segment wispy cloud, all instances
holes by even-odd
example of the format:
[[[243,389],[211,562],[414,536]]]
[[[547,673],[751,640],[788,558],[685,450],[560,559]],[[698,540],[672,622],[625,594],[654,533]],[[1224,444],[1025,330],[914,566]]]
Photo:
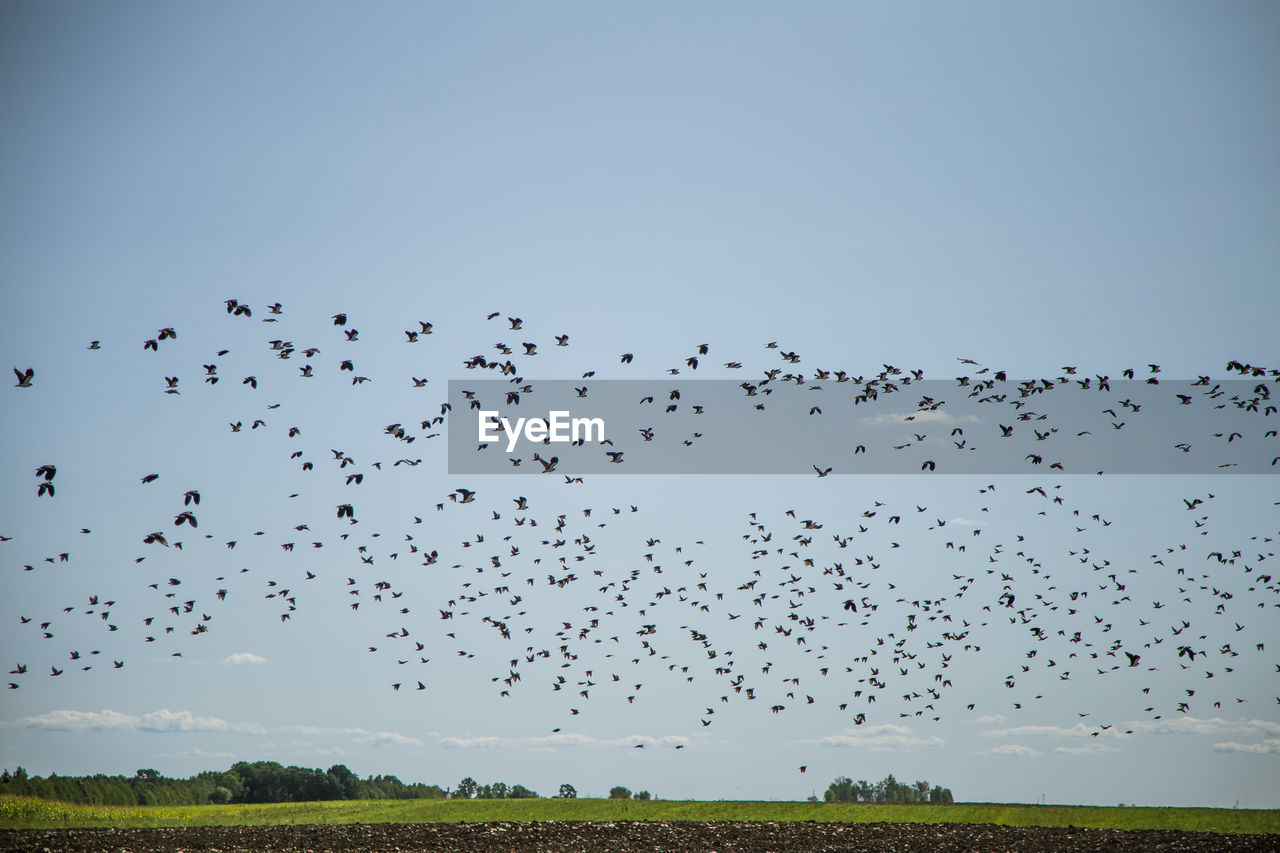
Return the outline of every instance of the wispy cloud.
[[[1001,724],[1007,721],[1007,717],[1002,714],[994,714],[992,715],[984,715],[979,717],[973,721],[976,724]]]
[[[222,663],[228,665],[259,665],[267,663],[267,658],[248,652],[233,653],[223,660]]]
[[[196,747],[194,748],[174,753],[160,753],[165,757],[194,758],[224,760],[229,760],[237,758],[237,753],[218,751],[209,751]]]
[[[1234,734],[1257,735],[1263,738],[1260,743],[1241,743],[1237,741],[1225,741],[1213,745],[1213,751],[1264,754],[1280,753],[1280,722],[1253,719],[1230,721],[1220,718],[1206,719],[1180,715],[1177,719],[1133,721],[1126,723],[1122,728],[1135,734],[1156,734],[1215,735]],[[1027,725],[980,732],[983,737],[1000,738],[1046,737],[1050,738],[1081,739],[1095,736],[1102,739],[1125,739],[1131,736],[1117,727],[1100,730],[1077,723],[1070,727],[1047,725]],[[1095,740],[1087,745],[1055,748],[1055,752],[1067,754],[1094,754],[1117,751],[1115,747]],[[979,722],[1003,723],[1004,717],[998,716],[980,718]],[[989,751],[1001,755],[1001,747]],[[1002,754],[1021,754],[1015,749]]]
[[[1010,737],[1033,736],[1060,737],[1085,737],[1090,736],[1098,729],[1087,727],[1080,722],[1071,727],[1065,727],[1049,725],[1026,725],[1003,729],[986,730],[980,734],[984,737]],[[1100,731],[1099,736],[1117,737],[1116,731],[1112,728]]]
[[[359,727],[328,727],[304,725],[287,725],[279,727],[280,732],[306,738],[346,738],[357,744],[376,747],[387,746],[422,746],[424,742],[420,738],[396,732],[386,731],[375,732]]]
[[[310,737],[341,737],[345,736],[356,737],[366,737],[371,734],[368,730],[358,727],[324,727],[292,724],[279,727],[280,732]]]
[[[1057,753],[1079,755],[1091,755],[1116,752],[1120,751],[1118,747],[1110,746],[1101,742],[1096,741],[1086,745],[1070,747],[1056,747],[1053,751]]]
[[[839,747],[865,747],[873,749],[905,749],[920,747],[942,746],[946,742],[939,736],[920,737],[914,734],[909,727],[891,724],[883,724],[843,730],[836,734],[819,738],[815,741],[810,741],[822,746]]]
[[[996,746],[987,751],[988,754],[1028,757],[1043,755],[1041,751],[1023,745],[1010,743]]]
[[[652,747],[687,745],[693,741],[690,737],[669,735],[659,737],[635,734],[613,739],[598,738],[580,733],[559,732],[546,735],[521,737],[487,736],[455,737],[441,737],[437,744],[443,748],[460,749],[483,748],[511,748],[548,749],[556,747],[574,746],[602,748],[633,747],[639,744]]]
[[[1128,723],[1126,727],[1137,732],[1157,734],[1215,734],[1236,733],[1267,735],[1280,738],[1280,722],[1269,721],[1256,719],[1229,721],[1219,717],[1205,719],[1188,716],[1182,716],[1175,719],[1138,721]]]
[[[157,732],[187,732],[191,731],[216,732],[239,731],[243,733],[263,733],[262,727],[254,724],[233,725],[219,718],[194,714],[190,711],[171,711],[166,708],[140,716],[137,726],[138,731]]]
[[[966,423],[978,423],[983,421],[975,415],[955,416],[941,410],[920,410],[915,412],[903,413],[887,413],[861,418],[860,423],[865,426],[899,425],[908,424],[941,424],[948,425]]]
[[[132,715],[108,709],[97,711],[84,711],[61,709],[34,716],[25,717],[4,725],[15,727],[56,731],[133,731],[153,733],[186,732],[230,732],[244,734],[264,734],[266,729],[258,723],[230,723],[220,718],[195,714],[188,710],[178,711],[162,709],[141,715]]]
[[[270,742],[263,743],[257,748],[261,754],[281,753],[299,755],[322,756],[343,756],[351,754],[340,746],[320,747],[307,740],[300,740],[296,741]]]
[[[1251,744],[1244,744],[1232,741],[1228,742],[1216,743],[1212,746],[1213,751],[1227,753],[1276,754],[1280,754],[1280,738],[1268,738],[1259,743]]]
[[[392,746],[423,746],[423,741],[418,738],[394,732],[383,731],[358,741],[375,747]]]
[[[25,717],[6,725],[17,727],[57,731],[122,730],[135,729],[140,718],[112,710],[92,711],[67,710],[51,711],[41,715]]]

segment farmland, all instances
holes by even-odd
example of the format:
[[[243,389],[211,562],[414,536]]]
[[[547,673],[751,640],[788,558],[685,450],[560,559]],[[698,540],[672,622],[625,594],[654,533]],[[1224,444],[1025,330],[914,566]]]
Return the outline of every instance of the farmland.
[[[570,821],[609,822],[623,821],[694,822],[721,821],[850,823],[971,824],[1137,830],[1168,830],[1227,833],[1280,834],[1280,810],[1124,807],[966,803],[947,805],[841,804],[771,801],[655,801],[544,798],[523,800],[384,800],[232,805],[110,807],[75,805],[6,796],[0,799],[0,829],[63,828],[129,828],[203,826],[261,826],[405,823],[465,823]]]

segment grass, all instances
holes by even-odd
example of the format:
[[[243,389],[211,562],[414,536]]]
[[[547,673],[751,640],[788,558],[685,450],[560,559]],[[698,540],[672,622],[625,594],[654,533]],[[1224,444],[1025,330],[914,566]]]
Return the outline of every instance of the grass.
[[[1065,806],[969,803],[928,805],[828,804],[800,802],[710,801],[632,801],[599,799],[457,800],[390,800],[290,803],[255,805],[118,807],[78,805],[0,795],[0,829],[83,827],[141,827],[374,823],[527,821],[571,820],[588,821],[646,820],[667,821],[804,821],[837,822],[983,823],[1016,826],[1067,826],[1122,829],[1161,829],[1231,833],[1280,833],[1280,809],[1257,810],[1241,809]]]

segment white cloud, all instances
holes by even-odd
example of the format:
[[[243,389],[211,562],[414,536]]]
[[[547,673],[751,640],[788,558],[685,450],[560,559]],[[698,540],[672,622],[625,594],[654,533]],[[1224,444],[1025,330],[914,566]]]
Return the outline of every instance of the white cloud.
[[[223,664],[230,665],[259,665],[267,663],[267,658],[248,652],[243,652],[230,655],[222,661]]]
[[[992,715],[984,715],[979,717],[973,721],[976,724],[1000,724],[1006,722],[1007,718],[1005,715],[999,714]]]
[[[444,737],[439,740],[438,745],[447,748],[457,748],[461,749],[474,748],[489,748],[503,746],[506,739],[495,736],[480,736],[476,737]]]
[[[1215,743],[1212,747],[1214,752],[1237,753],[1266,754],[1280,754],[1280,738],[1269,738],[1255,744],[1243,744],[1236,742]]]
[[[866,747],[874,749],[900,749],[924,746],[942,746],[946,742],[938,736],[922,737],[913,735],[910,728],[898,725],[884,724],[844,730],[836,734],[817,739],[816,743],[823,746],[842,747]]]
[[[1049,725],[1027,725],[1004,729],[998,729],[985,731],[980,734],[986,737],[1033,736],[1068,737],[1083,737],[1090,736],[1097,730],[1086,726],[1080,722],[1069,728]],[[1100,731],[1099,736],[1115,737],[1119,735],[1113,728]]]
[[[93,711],[57,710],[36,716],[26,717],[9,724],[16,727],[61,731],[114,730],[129,730],[137,727],[140,718],[112,710]]]
[[[920,410],[912,413],[888,413],[861,418],[860,424],[867,426],[914,424],[943,424],[948,425],[964,423],[978,423],[983,421],[973,414],[958,417],[940,410]]]
[[[360,727],[327,727],[304,725],[287,725],[279,727],[278,731],[302,737],[327,738],[349,738],[352,742],[364,745],[379,746],[395,745],[406,746],[421,746],[424,742],[419,738],[389,731],[373,732]]]
[[[1126,727],[1138,732],[1160,734],[1209,734],[1238,733],[1280,736],[1280,723],[1258,719],[1229,721],[1219,717],[1205,719],[1188,716],[1161,720],[1137,721],[1128,723]]]
[[[303,725],[287,725],[279,727],[279,731],[303,736],[324,737],[350,736],[355,737],[368,737],[371,733],[363,728],[355,727],[322,727]]]
[[[173,711],[162,709],[138,716],[107,709],[100,711],[82,711],[63,709],[36,716],[28,717],[6,724],[14,727],[61,731],[134,731],[154,733],[173,732],[232,732],[244,734],[262,734],[266,730],[258,723],[231,724],[219,718],[197,715],[189,711]]]
[[[329,747],[319,747],[307,746],[294,749],[293,753],[299,755],[326,756],[331,757],[346,756],[351,753],[339,746]]]
[[[280,741],[264,742],[256,747],[259,755],[280,754],[285,753],[295,755],[324,756],[343,756],[351,754],[340,746],[320,747],[307,740],[296,740],[294,741]]]
[[[1117,747],[1109,746],[1104,743],[1095,741],[1095,742],[1083,746],[1071,747],[1056,747],[1054,751],[1058,753],[1080,755],[1085,755],[1116,752],[1120,751]]]
[[[1260,743],[1248,744],[1231,741],[1214,744],[1213,749],[1219,752],[1244,752],[1262,754],[1280,752],[1280,723],[1258,719],[1229,721],[1218,717],[1206,719],[1187,716],[1162,720],[1131,721],[1123,726],[1135,734],[1167,734],[1220,735],[1230,733],[1259,735],[1264,738]],[[1071,727],[1044,725],[1027,725],[1003,729],[994,729],[981,732],[981,736],[995,738],[1026,737],[1083,738],[1092,736],[1098,731],[1098,738],[1129,738],[1118,726],[1101,731],[1077,722]],[[1095,741],[1085,746],[1055,748],[1056,753],[1083,754],[1115,751],[1115,748]],[[980,721],[997,722],[994,718],[981,718]]]
[[[237,758],[236,753],[226,752],[211,752],[197,747],[192,749],[175,753],[161,753],[166,757],[175,757],[211,759],[222,760],[229,760]]]
[[[559,733],[546,735],[511,738],[498,736],[441,737],[437,745],[447,748],[458,749],[481,748],[523,748],[545,750],[559,746],[579,746],[601,748],[634,747],[638,744],[655,747],[685,745],[692,742],[689,737],[671,735],[659,737],[644,735],[632,735],[611,739],[598,738],[578,733]]]
[[[171,711],[167,709],[162,709],[142,715],[136,727],[139,731],[162,732],[191,731],[211,731],[224,732],[229,730],[230,726],[226,721],[219,718],[196,715],[189,711]]]
[[[991,754],[1030,757],[1044,754],[1039,751],[1023,745],[1015,744],[1002,744],[987,751]]]
[[[420,746],[424,743],[418,738],[404,735],[394,732],[382,731],[364,741],[376,747],[392,745],[397,746]]]

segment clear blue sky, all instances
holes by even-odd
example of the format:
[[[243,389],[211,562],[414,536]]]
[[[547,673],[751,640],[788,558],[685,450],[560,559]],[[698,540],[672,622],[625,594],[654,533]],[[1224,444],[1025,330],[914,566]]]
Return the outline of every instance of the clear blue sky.
[[[1276,585],[1253,580],[1270,569],[1279,498],[1272,477],[1001,478],[996,486],[971,478],[595,477],[583,483],[449,476],[442,442],[419,430],[472,355],[538,342],[520,369],[530,378],[659,377],[709,343],[701,374],[724,378],[786,366],[765,343],[801,353],[801,366],[873,375],[888,363],[944,380],[961,374],[961,356],[1021,378],[1160,366],[1167,377],[1224,376],[1227,360],[1276,366],[1280,204],[1280,11],[1266,3],[918,4],[487,4],[74,4],[21,2],[0,7],[0,288],[0,363],[37,372],[32,389],[0,388],[0,649],[30,669],[0,696],[0,764],[36,772],[193,772],[261,758],[453,785],[464,776],[600,795],[617,783],[666,797],[803,798],[837,776],[925,778],[972,800],[1279,806]],[[943,653],[923,605],[942,596],[953,622],[970,621],[975,652],[953,651],[941,699],[928,697]],[[747,513],[788,544],[805,518],[825,524],[807,553],[752,560]],[[999,611],[1004,573],[1050,634],[1032,659],[1028,629]],[[838,561],[879,607],[862,627],[821,570]],[[558,516],[597,553],[542,547]],[[817,620],[806,646],[775,632],[792,613]],[[187,489],[200,490],[199,529],[173,527]],[[853,695],[873,664],[888,684],[874,706]],[[862,522],[877,500],[903,515],[901,530]],[[1178,658],[1185,618],[1210,660]],[[57,464],[55,497],[37,497],[36,467]],[[916,659],[869,653],[892,630]],[[738,590],[758,568],[775,601]],[[583,580],[550,587],[564,554]],[[393,422],[424,436],[408,446],[382,433]],[[348,343],[329,318],[340,311],[361,336]],[[803,570],[803,605],[778,583]],[[539,527],[513,525],[520,494]],[[337,522],[333,506],[350,501],[361,523]],[[1048,510],[1029,487],[1062,485]],[[300,352],[277,360],[270,339],[292,340]],[[228,298],[252,305],[252,318],[227,316]],[[1214,550],[1243,552],[1235,565],[1205,559]],[[435,324],[432,336],[405,342],[420,320]],[[459,487],[478,491],[471,505],[446,500]],[[837,531],[862,537],[845,550],[828,537]],[[156,530],[184,548],[142,544]],[[1133,670],[1112,640],[1143,655]],[[373,380],[354,387],[339,361]],[[739,673],[761,698],[732,692]],[[315,379],[299,376],[312,345]],[[142,348],[166,326],[179,336]],[[441,557],[424,567],[411,544]],[[482,616],[509,622],[508,641]],[[1068,646],[1077,629],[1095,646]]]

